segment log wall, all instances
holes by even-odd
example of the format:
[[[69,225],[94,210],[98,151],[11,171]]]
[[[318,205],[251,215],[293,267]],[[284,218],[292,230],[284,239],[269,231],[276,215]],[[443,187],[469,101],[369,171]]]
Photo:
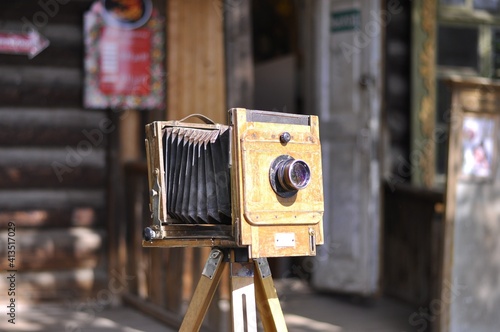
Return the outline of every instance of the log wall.
[[[106,112],[82,109],[83,56],[82,15],[89,8],[91,1],[71,1],[45,8],[36,0],[24,1],[5,1],[0,4],[0,31],[25,31],[31,25],[50,41],[49,47],[31,60],[25,55],[0,54],[0,257],[6,257],[7,224],[14,221],[16,227],[16,252],[17,286],[21,295],[34,301],[67,299],[68,293],[75,297],[86,296],[103,285],[106,279],[106,209],[107,137],[111,127]],[[0,280],[0,293],[5,294],[5,277]],[[0,261],[0,271],[5,271],[7,260]]]

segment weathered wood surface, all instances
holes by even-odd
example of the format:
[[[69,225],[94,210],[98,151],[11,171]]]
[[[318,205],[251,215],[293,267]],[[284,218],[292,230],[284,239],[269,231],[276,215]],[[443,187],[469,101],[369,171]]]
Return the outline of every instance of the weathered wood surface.
[[[95,299],[100,290],[108,290],[107,277],[106,273],[102,269],[84,268],[78,269],[50,271],[40,271],[17,273],[16,284],[16,289],[23,290],[19,292],[18,303],[22,303],[46,301],[63,301],[68,304],[75,305],[81,304],[82,299]],[[0,293],[7,294],[6,283],[2,282],[0,285]],[[0,273],[0,277],[3,281],[9,275],[5,273]]]
[[[41,67],[29,66],[6,66],[2,65],[0,68],[0,99],[5,105],[20,106],[52,107],[57,106],[77,106],[82,104],[83,75],[80,68],[60,68],[54,65],[51,67],[47,66]]]
[[[77,147],[80,143],[80,149],[89,148],[89,143],[92,150],[104,148],[107,142],[107,132],[111,131],[113,127],[105,113],[86,110],[79,108],[40,108],[30,107],[26,108],[14,107],[0,107],[0,143],[2,147],[11,146],[27,146],[32,147],[36,146],[67,147]],[[6,162],[0,161],[1,164]]]
[[[15,262],[17,271],[35,271],[59,269],[63,266],[67,269],[86,268],[94,268],[104,261],[104,252],[101,250],[104,242],[103,232],[81,227],[79,228],[51,229],[40,230],[34,229],[17,231],[15,241],[16,247],[20,249],[17,253]],[[0,234],[0,243],[1,245],[0,254],[7,258],[6,247],[7,249],[7,232],[3,230]],[[0,269],[4,270],[8,270],[9,261],[7,259],[0,261]]]
[[[106,176],[105,163],[106,151],[100,148],[93,148],[88,141],[86,145],[68,146],[64,148],[49,148],[40,146],[35,148],[14,147],[0,148],[0,188],[66,188],[70,189],[77,187],[81,189],[101,188]]]
[[[0,190],[0,209],[33,209],[69,207],[78,207],[87,206],[101,208],[105,206],[105,193],[104,189],[94,190],[80,190],[76,189],[72,190],[30,189],[32,190]]]
[[[86,227],[93,228],[102,227],[105,219],[105,212],[103,208],[95,208],[87,206],[81,207],[72,207],[64,208],[64,207],[23,210],[10,210],[2,209],[0,212],[0,229],[6,228],[9,222],[15,221],[17,227],[24,229],[33,228],[39,229],[46,228],[81,227]]]
[[[251,4],[250,0],[237,1],[237,3],[232,1],[224,1],[224,13],[225,53],[226,77],[227,107],[228,109],[237,107],[253,109],[254,89],[254,77],[252,41],[252,20],[250,8]]]
[[[105,170],[101,168],[84,167],[79,167],[64,175],[63,181],[59,181],[52,167],[48,165],[41,166],[23,164],[22,166],[0,167],[0,187],[15,187],[19,189],[24,188],[29,188],[34,186],[39,187],[44,187],[49,186],[53,188],[72,188],[77,186],[80,188],[98,188],[102,187],[102,183],[105,179],[106,174]]]
[[[218,123],[226,123],[225,81],[224,62],[224,45],[222,1],[184,0],[170,0],[167,4],[167,49],[168,53],[167,60],[167,87],[167,107],[169,120],[180,119],[192,113],[202,113]]]
[[[13,221],[16,225],[16,262],[19,280],[18,288],[22,294],[29,294],[32,300],[54,299],[63,301],[71,292],[75,297],[87,295],[97,287],[103,287],[107,235],[103,227],[105,223],[108,134],[113,131],[105,111],[91,111],[82,109],[83,69],[83,11],[89,8],[92,1],[87,0],[46,2],[32,1],[0,2],[0,27],[15,32],[25,32],[34,24],[40,34],[49,39],[51,45],[31,60],[25,55],[0,54],[0,230],[3,240],[7,225]],[[5,287],[5,278],[1,278],[0,289]],[[2,271],[6,265],[2,261]]]
[[[444,193],[439,191],[412,187],[408,185],[395,185],[392,183],[387,183],[384,189],[384,200],[385,208],[383,258],[385,262],[383,276],[384,293],[390,295],[414,305],[427,307],[432,300],[439,297],[438,290],[440,281],[438,277],[440,252],[439,245],[442,241],[442,232],[443,222],[442,209],[444,198]]]
[[[500,264],[500,246],[498,240],[500,236],[498,201],[500,197],[500,166],[492,160],[489,165],[490,179],[473,178],[468,179],[461,173],[464,166],[465,135],[466,131],[464,124],[466,117],[479,116],[497,124],[490,137],[484,132],[476,135],[485,135],[483,139],[493,145],[491,152],[498,154],[500,113],[498,106],[500,102],[500,84],[487,78],[452,78],[449,83],[452,87],[451,104],[451,118],[456,120],[449,124],[449,137],[447,173],[445,219],[443,225],[443,239],[439,246],[443,251],[441,261],[440,280],[442,281],[439,296],[443,304],[438,313],[441,316],[436,319],[437,331],[459,331],[471,326],[476,330],[495,330],[499,325],[500,296],[498,282],[498,268]]]

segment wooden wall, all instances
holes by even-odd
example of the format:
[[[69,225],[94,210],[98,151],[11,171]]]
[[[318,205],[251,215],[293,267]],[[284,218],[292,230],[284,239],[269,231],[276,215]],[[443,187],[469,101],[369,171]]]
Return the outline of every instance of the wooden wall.
[[[90,5],[90,1],[72,1],[45,9],[36,0],[25,1],[3,1],[0,5],[0,31],[21,31],[27,27],[29,21],[37,27],[40,33],[50,40],[50,46],[32,60],[25,55],[0,55],[0,257],[5,258],[6,225],[11,221],[16,224],[16,252],[17,286],[22,296],[35,300],[80,297],[101,286],[106,279],[106,229],[107,134],[112,130],[106,112],[82,109],[83,55],[82,14]],[[0,280],[0,293],[5,295],[5,277]],[[5,271],[7,260],[1,259],[0,270]]]
[[[444,198],[444,193],[439,191],[419,188],[409,185],[394,185],[386,182],[384,189],[384,211],[383,270],[383,290],[385,294],[402,300],[416,307],[420,306],[428,307],[433,299],[439,298],[440,280],[439,276],[440,268],[440,258],[442,253]]]
[[[385,111],[385,134],[387,135],[385,156],[386,160],[384,174],[390,184],[404,183],[411,181],[410,158],[410,103],[411,55],[411,2],[400,2],[401,12],[396,15],[392,15],[389,23],[386,28],[385,45],[385,89],[384,93]]]

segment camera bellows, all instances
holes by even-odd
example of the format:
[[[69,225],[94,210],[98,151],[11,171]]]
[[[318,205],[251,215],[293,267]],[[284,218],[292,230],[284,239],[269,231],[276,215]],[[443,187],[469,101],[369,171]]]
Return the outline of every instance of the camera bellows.
[[[231,224],[231,216],[229,156],[229,131],[227,126],[221,126],[217,129],[213,130],[179,127],[165,127],[163,136],[166,188],[167,212],[173,223],[206,224]]]

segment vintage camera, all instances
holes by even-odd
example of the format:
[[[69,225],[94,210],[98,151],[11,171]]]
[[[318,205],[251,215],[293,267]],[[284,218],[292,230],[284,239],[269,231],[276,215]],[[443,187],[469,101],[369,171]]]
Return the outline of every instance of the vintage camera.
[[[233,248],[248,247],[248,258],[292,256],[308,256],[316,254],[316,245],[323,244],[323,199],[321,153],[318,118],[314,116],[291,114],[237,108],[229,110],[229,125],[217,124],[198,113],[179,121],[164,121],[154,122],[146,126],[146,143],[152,224],[144,230],[144,247],[165,247],[204,246]],[[202,122],[188,122],[196,118]]]

